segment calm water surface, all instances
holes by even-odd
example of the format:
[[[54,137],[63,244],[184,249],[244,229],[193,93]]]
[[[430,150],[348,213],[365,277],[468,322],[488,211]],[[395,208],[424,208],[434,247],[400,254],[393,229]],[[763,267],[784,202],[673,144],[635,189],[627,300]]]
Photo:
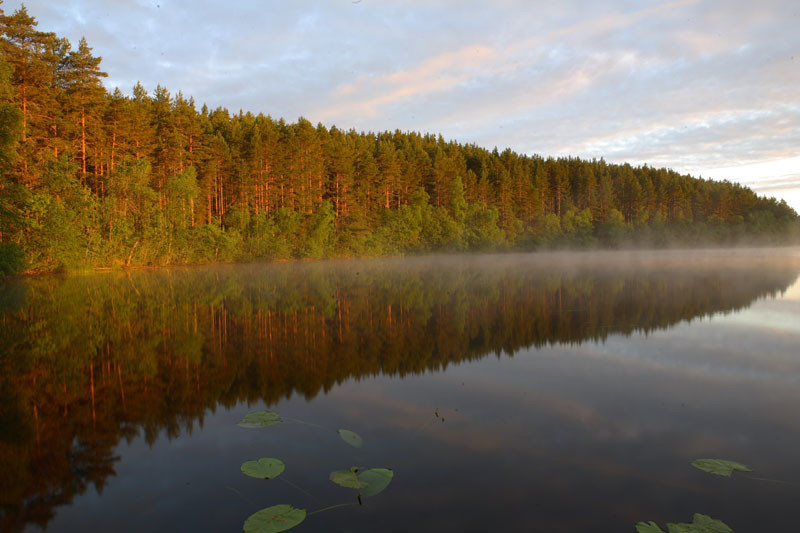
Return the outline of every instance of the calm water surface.
[[[29,279],[0,286],[0,531],[240,531],[247,516],[264,507],[284,502],[313,511],[344,502],[353,504],[311,515],[295,531],[528,531],[632,532],[637,521],[684,522],[697,511],[721,519],[737,532],[790,531],[796,526],[800,484],[800,249],[780,250],[487,256],[230,266]],[[396,476],[384,492],[358,505],[354,492],[330,483],[329,472],[356,466],[392,468]],[[703,473],[688,464],[700,457],[728,458],[749,464],[756,472],[727,479]],[[266,456],[281,458],[288,465],[280,479],[257,481],[240,473],[241,462]],[[285,423],[266,429],[245,429],[235,425],[245,413],[262,409],[278,411]],[[336,435],[337,428],[348,428],[363,436],[363,448],[351,448]]]

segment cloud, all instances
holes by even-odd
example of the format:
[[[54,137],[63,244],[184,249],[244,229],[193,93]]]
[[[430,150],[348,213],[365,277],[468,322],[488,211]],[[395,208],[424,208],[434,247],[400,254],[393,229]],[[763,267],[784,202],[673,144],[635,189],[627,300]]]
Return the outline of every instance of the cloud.
[[[410,69],[394,71],[379,77],[361,76],[357,80],[339,85],[335,91],[336,96],[344,97],[343,103],[319,111],[314,115],[321,120],[344,117],[355,112],[374,116],[382,106],[406,99],[418,97],[422,94],[443,92],[469,80],[477,74],[482,75],[491,65],[496,56],[496,52],[492,47],[480,46],[470,46],[459,50],[435,56]]]
[[[758,193],[765,195],[777,195],[785,199],[790,205],[797,206],[796,200],[800,200],[800,155],[795,156],[761,161],[728,167],[716,168],[707,170],[708,177],[719,179],[728,179],[742,183],[748,186]]]

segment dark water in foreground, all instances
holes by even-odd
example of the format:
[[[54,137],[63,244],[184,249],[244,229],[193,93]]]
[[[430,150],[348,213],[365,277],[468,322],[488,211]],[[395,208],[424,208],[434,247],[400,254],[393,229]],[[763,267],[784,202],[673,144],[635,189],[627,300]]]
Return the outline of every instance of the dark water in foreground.
[[[356,504],[310,515],[295,531],[529,531],[632,532],[637,521],[685,522],[697,511],[721,519],[738,532],[789,531],[795,528],[800,487],[800,249],[785,250],[495,256],[231,266],[32,279],[0,286],[0,531],[240,531],[246,517],[264,507],[285,502],[312,511],[340,503]],[[328,481],[329,472],[354,466],[393,468],[396,477],[384,492],[358,506],[354,493]],[[731,458],[754,467],[753,476],[789,482],[711,476],[688,465],[698,457]],[[241,462],[267,455],[287,463],[282,478],[258,481],[240,473]],[[244,429],[235,425],[245,413],[266,408],[292,419],[272,428]],[[363,449],[353,449],[336,436],[336,428],[349,428],[364,437]]]

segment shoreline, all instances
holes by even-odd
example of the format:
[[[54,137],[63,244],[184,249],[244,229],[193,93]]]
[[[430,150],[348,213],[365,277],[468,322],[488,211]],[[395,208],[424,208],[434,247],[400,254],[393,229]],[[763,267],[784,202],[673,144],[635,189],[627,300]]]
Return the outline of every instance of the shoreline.
[[[66,276],[163,270],[205,267],[247,265],[271,265],[295,263],[300,264],[331,262],[340,263],[350,261],[376,260],[420,259],[455,258],[459,257],[470,258],[482,256],[511,256],[521,255],[554,256],[564,254],[584,255],[589,254],[646,254],[670,252],[727,251],[741,251],[789,250],[796,248],[800,249],[800,243],[776,244],[764,244],[751,243],[731,246],[706,244],[701,246],[681,245],[657,247],[646,247],[624,246],[613,248],[560,248],[527,250],[517,249],[495,250],[482,250],[430,251],[413,254],[336,256],[316,258],[282,258],[278,259],[260,258],[245,259],[236,261],[228,261],[193,263],[172,263],[149,265],[106,266],[21,272],[0,277],[1,280],[27,279],[48,276]]]

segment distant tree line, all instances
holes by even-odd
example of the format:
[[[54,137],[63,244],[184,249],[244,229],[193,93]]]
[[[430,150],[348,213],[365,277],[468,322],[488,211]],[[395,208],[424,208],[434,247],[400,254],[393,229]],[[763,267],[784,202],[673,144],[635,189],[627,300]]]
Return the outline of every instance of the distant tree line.
[[[158,86],[151,95],[138,83],[130,96],[103,88],[100,61],[83,38],[75,50],[68,40],[37,29],[37,21],[22,7],[11,15],[0,16],[0,273],[23,269],[38,271],[98,266],[215,262],[244,259],[402,254],[435,250],[522,249],[602,246],[731,243],[749,240],[779,244],[797,235],[797,214],[785,202],[762,198],[743,185],[692,178],[664,168],[609,164],[602,160],[529,156],[446,141],[440,136],[403,132],[366,133],[314,125],[302,118],[293,124],[262,115],[196,107],[193,99]]]

